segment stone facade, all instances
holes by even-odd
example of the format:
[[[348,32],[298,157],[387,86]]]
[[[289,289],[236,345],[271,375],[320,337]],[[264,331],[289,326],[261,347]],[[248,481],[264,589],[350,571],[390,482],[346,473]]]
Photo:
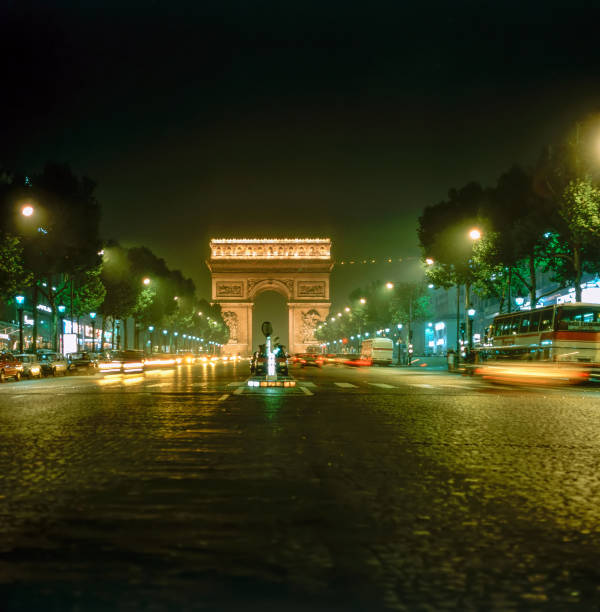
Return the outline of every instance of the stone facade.
[[[289,314],[289,349],[291,353],[305,352],[309,346],[314,346],[317,342],[314,336],[317,325],[326,319],[330,308],[330,275],[333,265],[331,258],[331,243],[329,239],[281,239],[247,240],[215,239],[210,242],[211,256],[207,262],[212,278],[212,301],[221,305],[224,319],[230,329],[230,340],[224,348],[224,354],[250,355],[260,339],[252,339],[252,313],[255,297],[265,291],[276,291],[286,298]]]

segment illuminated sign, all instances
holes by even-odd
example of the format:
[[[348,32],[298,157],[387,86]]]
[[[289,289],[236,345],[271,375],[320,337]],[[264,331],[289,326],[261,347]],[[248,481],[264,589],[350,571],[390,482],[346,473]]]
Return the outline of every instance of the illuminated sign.
[[[38,310],[43,311],[49,313],[53,312],[52,311],[51,307],[48,306],[43,304],[38,304],[37,307]]]

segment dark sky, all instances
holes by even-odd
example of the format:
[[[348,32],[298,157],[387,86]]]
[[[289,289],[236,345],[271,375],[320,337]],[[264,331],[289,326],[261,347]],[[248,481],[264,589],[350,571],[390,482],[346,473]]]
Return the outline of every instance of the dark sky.
[[[422,207],[443,199],[448,189],[474,179],[489,184],[513,162],[532,163],[544,143],[556,140],[575,119],[600,107],[599,2],[402,2],[274,1],[114,2],[4,1],[0,7],[1,84],[4,132],[0,139],[0,163],[31,172],[48,159],[70,162],[76,171],[96,179],[104,213],[103,234],[129,244],[145,244],[206,289],[208,275],[203,263],[211,236],[332,236],[337,258],[418,255],[415,224]]]

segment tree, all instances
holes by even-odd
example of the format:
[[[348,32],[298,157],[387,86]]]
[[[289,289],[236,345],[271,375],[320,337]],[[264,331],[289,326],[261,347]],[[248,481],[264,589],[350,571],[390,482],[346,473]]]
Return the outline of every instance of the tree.
[[[462,188],[450,190],[448,199],[425,209],[423,214],[419,219],[418,234],[424,260],[433,260],[425,272],[429,282],[439,287],[449,288],[456,285],[458,292],[461,285],[465,285],[465,316],[470,308],[470,290],[473,285],[479,287],[478,282],[484,278],[484,272],[474,262],[473,240],[469,238],[470,230],[477,226],[484,235],[487,228],[483,216],[487,195],[478,183],[472,182]],[[472,336],[470,332],[471,318],[467,316],[466,323],[469,340]]]
[[[597,240],[600,235],[600,190],[592,182],[590,176],[570,180],[557,204],[557,212],[556,233],[548,233],[548,251],[551,256],[548,267],[554,272],[553,280],[563,284],[574,285],[576,302],[580,302],[582,297],[581,281],[584,271],[596,271],[600,261],[600,247]]]
[[[486,219],[487,230],[474,247],[473,261],[479,273],[475,283],[477,293],[499,297],[502,303],[507,299],[509,312],[512,308],[512,296],[517,292],[528,291],[530,298],[530,303],[534,308],[537,303],[537,291],[536,274],[539,267],[548,263],[544,252],[545,240],[544,235],[550,227],[550,213],[547,203],[535,190],[533,173],[515,165],[499,177],[496,187],[488,190],[481,213]]]
[[[392,300],[393,321],[406,325],[407,329],[407,337],[408,343],[412,342],[412,335],[413,323],[424,321],[431,316],[430,305],[430,300],[427,294],[427,288],[423,283],[415,282],[394,283],[394,292]]]
[[[5,301],[12,300],[17,292],[21,291],[31,283],[32,275],[25,269],[23,259],[23,249],[19,239],[15,236],[8,234],[0,233],[0,298]]]

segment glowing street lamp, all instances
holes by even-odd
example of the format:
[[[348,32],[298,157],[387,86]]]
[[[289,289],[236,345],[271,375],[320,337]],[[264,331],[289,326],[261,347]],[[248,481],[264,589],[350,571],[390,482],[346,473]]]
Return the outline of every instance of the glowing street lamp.
[[[482,236],[481,232],[478,228],[474,228],[469,231],[469,237],[473,240],[479,240]]]
[[[362,305],[366,304],[366,300],[367,301],[363,296],[359,301]]]
[[[425,259],[425,263],[429,266],[433,265],[434,264],[434,260],[431,258],[429,257]]]
[[[66,310],[66,306],[61,304],[57,308],[60,315],[59,341],[59,349],[62,354],[64,347],[64,339],[63,335],[64,323],[64,314]]]
[[[21,209],[21,214],[26,217],[30,217],[33,215],[34,211],[34,207],[30,204],[25,204]]]
[[[386,285],[385,285],[388,290],[390,290],[394,288],[394,284],[391,282],[387,282]]]
[[[96,347],[95,344],[95,326],[96,312],[90,312],[89,316],[92,322],[92,352],[95,352]]]
[[[147,286],[151,283],[151,279],[147,277],[145,277],[142,281],[142,283],[146,286]]]
[[[350,312],[350,308],[349,307],[345,307],[345,309],[344,309],[346,313],[349,313]]]
[[[15,296],[15,301],[18,307],[19,332],[19,353],[23,354],[23,307],[25,300],[25,296],[21,295]]]

